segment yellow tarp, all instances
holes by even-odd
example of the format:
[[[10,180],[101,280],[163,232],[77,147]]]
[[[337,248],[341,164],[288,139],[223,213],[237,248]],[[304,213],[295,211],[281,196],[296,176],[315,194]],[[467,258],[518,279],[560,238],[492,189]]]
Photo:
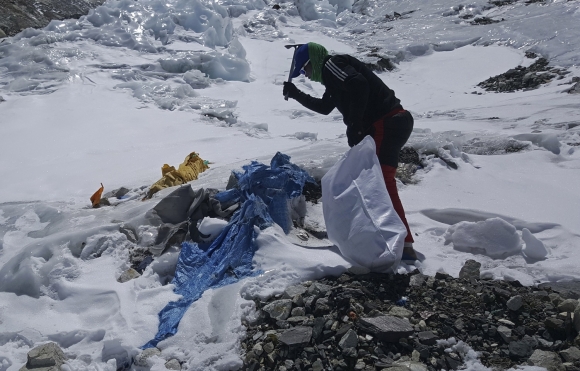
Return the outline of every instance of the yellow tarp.
[[[178,169],[176,171],[175,167],[164,164],[161,170],[163,177],[151,186],[146,198],[150,198],[154,194],[162,189],[187,183],[188,182],[197,179],[200,173],[201,173],[209,168],[206,161],[202,160],[196,152],[191,152],[185,159],[183,163],[179,165]]]

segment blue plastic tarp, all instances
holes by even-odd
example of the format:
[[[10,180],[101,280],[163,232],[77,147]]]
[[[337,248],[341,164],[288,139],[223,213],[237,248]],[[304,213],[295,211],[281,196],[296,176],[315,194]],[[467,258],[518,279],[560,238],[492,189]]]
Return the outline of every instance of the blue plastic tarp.
[[[153,339],[143,346],[144,349],[154,347],[161,341],[175,334],[180,321],[191,304],[200,298],[207,289],[221,287],[253,275],[252,259],[257,248],[255,241],[256,233],[254,227],[264,229],[276,221],[286,232],[291,228],[287,199],[301,195],[305,182],[315,182],[306,172],[290,162],[290,157],[278,152],[272,160],[270,166],[255,162],[243,167],[244,173],[234,173],[240,187],[216,194],[215,198],[223,204],[241,202],[242,206],[233,216],[228,224],[213,243],[205,250],[201,250],[196,243],[183,243],[172,283],[175,285],[174,292],[183,296],[179,300],[169,303],[159,314],[160,321],[157,334]]]
[[[162,340],[175,334],[181,319],[191,304],[200,298],[207,289],[224,286],[235,282],[242,278],[252,276],[252,260],[256,249],[254,225],[262,229],[272,224],[265,205],[260,199],[251,195],[239,211],[235,213],[230,222],[218,237],[205,252],[198,248],[197,243],[183,243],[176,269],[175,276],[172,282],[175,286],[174,292],[183,296],[179,300],[169,303],[159,314],[160,324],[155,338],[148,342],[143,348],[155,347]]]
[[[315,181],[306,171],[291,163],[289,156],[278,152],[271,160],[270,166],[254,161],[249,165],[243,166],[244,172],[233,172],[238,182],[238,187],[227,191],[218,193],[215,198],[219,200],[221,204],[226,204],[234,200],[243,202],[250,193],[259,196],[267,206],[271,217],[277,224],[281,226],[285,233],[289,232],[292,226],[292,222],[290,216],[287,201],[292,198],[300,196],[306,182],[316,183]]]

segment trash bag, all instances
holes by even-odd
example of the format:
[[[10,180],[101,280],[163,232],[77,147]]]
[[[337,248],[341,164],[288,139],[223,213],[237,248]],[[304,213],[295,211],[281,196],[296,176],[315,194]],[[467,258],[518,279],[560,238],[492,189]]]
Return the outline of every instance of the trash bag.
[[[379,162],[376,153],[375,141],[368,135],[357,145],[351,148],[328,172],[322,179],[322,193],[323,213],[329,240],[339,248],[343,256],[358,266],[364,267],[376,272],[384,272],[397,267],[401,259],[406,231],[405,227],[395,210],[387,191]]]

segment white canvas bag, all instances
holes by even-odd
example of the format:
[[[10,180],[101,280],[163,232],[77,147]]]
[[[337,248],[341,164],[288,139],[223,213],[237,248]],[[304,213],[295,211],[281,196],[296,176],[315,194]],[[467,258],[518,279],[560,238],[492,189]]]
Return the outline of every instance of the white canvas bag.
[[[402,255],[406,229],[394,208],[386,188],[379,161],[376,155],[375,143],[372,137],[366,136],[359,144],[351,148],[328,172],[322,179],[322,199],[323,213],[329,240],[337,246],[344,257],[353,262],[353,265],[365,267],[375,272],[384,272],[396,269]]]

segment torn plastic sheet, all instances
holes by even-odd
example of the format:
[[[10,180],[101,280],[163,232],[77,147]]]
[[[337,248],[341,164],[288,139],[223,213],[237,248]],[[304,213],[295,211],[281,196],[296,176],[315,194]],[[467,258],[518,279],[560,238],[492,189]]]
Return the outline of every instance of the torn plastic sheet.
[[[196,243],[183,242],[181,252],[177,264],[175,276],[172,282],[175,286],[174,292],[183,296],[178,300],[170,303],[160,311],[158,332],[154,338],[143,346],[144,349],[154,347],[161,341],[175,334],[181,319],[191,304],[200,298],[207,289],[221,287],[238,281],[239,279],[252,276],[252,260],[257,247],[254,241],[256,236],[254,226],[264,229],[274,223],[268,214],[266,206],[260,198],[250,195],[240,210],[235,213],[230,222],[218,237],[205,252],[198,248]]]

